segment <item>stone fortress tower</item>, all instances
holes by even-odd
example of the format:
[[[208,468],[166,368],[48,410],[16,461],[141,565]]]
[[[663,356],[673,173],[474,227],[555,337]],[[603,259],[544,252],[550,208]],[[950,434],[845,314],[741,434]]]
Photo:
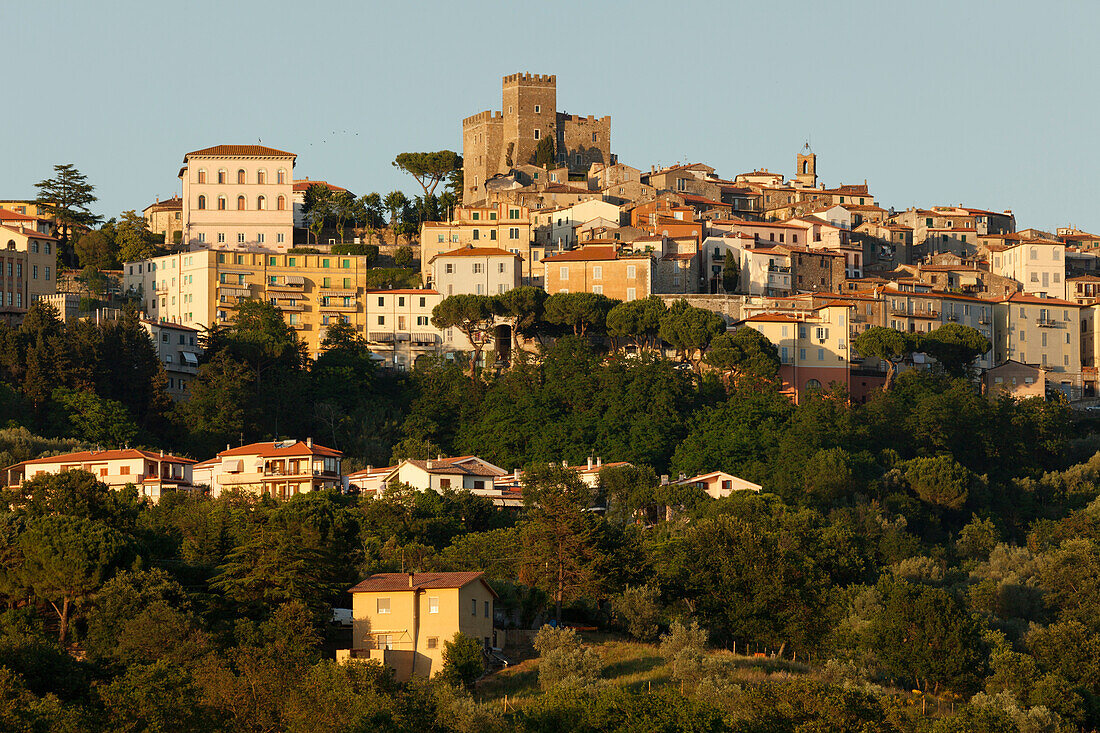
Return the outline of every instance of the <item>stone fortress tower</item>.
[[[808,141],[803,147],[801,152],[796,156],[796,179],[803,187],[810,188],[815,188],[817,183],[816,168],[816,154],[813,153]]]
[[[557,111],[555,75],[517,73],[502,77],[502,110],[497,112],[484,111],[463,120],[464,203],[472,203],[482,199],[486,180],[497,174],[506,174],[513,168],[534,163],[536,150],[543,139],[548,137],[554,142],[555,160],[559,166],[568,166],[571,172],[586,172],[593,162],[608,164],[614,162],[610,152],[611,118],[573,115]]]

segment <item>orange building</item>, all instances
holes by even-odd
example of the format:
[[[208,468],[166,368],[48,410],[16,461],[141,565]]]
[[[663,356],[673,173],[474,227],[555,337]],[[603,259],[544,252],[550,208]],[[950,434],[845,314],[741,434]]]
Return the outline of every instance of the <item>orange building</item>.
[[[648,297],[653,291],[655,271],[652,254],[633,254],[620,252],[616,246],[593,244],[545,258],[544,263],[547,294],[565,292],[590,292],[625,301]]]

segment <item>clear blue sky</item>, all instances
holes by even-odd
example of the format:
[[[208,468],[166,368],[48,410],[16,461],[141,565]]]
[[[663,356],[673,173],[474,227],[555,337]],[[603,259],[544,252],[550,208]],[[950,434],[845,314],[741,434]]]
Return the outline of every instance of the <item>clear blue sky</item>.
[[[55,163],[74,162],[97,187],[100,213],[111,216],[178,192],[177,172],[185,151],[222,143],[262,143],[298,153],[296,176],[328,179],[357,192],[419,189],[390,165],[399,151],[461,149],[460,119],[500,105],[500,76],[517,71],[557,74],[559,110],[613,116],[612,148],[620,160],[640,168],[686,160],[709,162],[725,177],[760,166],[792,174],[795,154],[808,137],[818,155],[818,173],[827,185],[867,181],[883,206],[955,204],[1016,211],[1019,227],[1053,228],[1069,222],[1100,233],[1096,177],[1100,164],[1095,121],[1100,115],[1096,31],[1100,26],[1100,2],[731,2],[443,2],[123,1],[111,2],[1,1],[0,54],[6,82],[0,117],[0,198],[28,198]]]

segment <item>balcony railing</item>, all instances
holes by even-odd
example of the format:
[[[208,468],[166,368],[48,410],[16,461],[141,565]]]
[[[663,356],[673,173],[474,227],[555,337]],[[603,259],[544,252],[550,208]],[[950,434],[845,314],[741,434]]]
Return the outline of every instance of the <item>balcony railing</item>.
[[[890,313],[891,315],[915,318],[928,318],[932,319],[939,318],[940,314],[939,311],[933,310],[916,310],[911,312],[901,308],[890,308]]]
[[[320,310],[342,312],[356,312],[358,309],[358,304],[356,303],[347,304],[339,303],[340,304],[332,303],[325,304],[323,302],[319,307]]]
[[[1035,322],[1039,327],[1048,328],[1057,328],[1061,326],[1061,322],[1059,321],[1047,318],[1040,318]]]

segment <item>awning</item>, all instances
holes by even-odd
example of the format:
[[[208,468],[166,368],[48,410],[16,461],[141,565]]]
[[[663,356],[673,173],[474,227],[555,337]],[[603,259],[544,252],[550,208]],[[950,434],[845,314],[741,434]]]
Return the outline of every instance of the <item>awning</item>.
[[[302,276],[291,275],[286,277],[286,285],[304,286],[304,277]]]
[[[383,333],[373,332],[369,334],[369,340],[373,342],[390,342],[394,341],[394,333]]]
[[[248,287],[242,288],[235,285],[231,287],[222,285],[219,285],[219,292],[226,295],[237,296],[248,296],[252,293]]]
[[[358,292],[354,289],[340,289],[338,290],[322,289],[321,294],[322,296],[335,297],[355,297]]]
[[[187,351],[183,351],[181,354],[185,362],[190,365],[198,365],[198,360],[195,353]]]

